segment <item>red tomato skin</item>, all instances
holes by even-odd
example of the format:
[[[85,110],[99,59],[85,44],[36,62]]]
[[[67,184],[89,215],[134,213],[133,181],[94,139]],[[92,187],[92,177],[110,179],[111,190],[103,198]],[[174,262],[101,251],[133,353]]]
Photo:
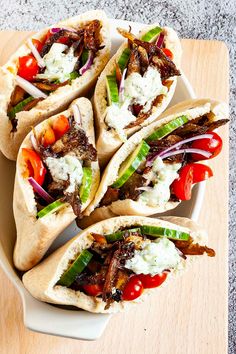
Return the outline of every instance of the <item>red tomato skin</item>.
[[[208,166],[203,164],[197,163],[193,163],[188,165],[188,166],[192,167],[193,171],[193,184],[201,182],[207,179],[208,179],[213,176],[213,172],[211,168]]]
[[[67,117],[63,115],[60,115],[53,123],[52,129],[53,127],[53,129],[57,140],[61,138],[70,128],[70,126],[69,121]]]
[[[122,299],[128,301],[134,300],[135,299],[139,297],[142,293],[144,288],[142,283],[138,276],[134,275],[136,276],[132,276],[126,285],[123,291]]]
[[[83,285],[83,288],[86,293],[91,296],[95,296],[94,297],[102,294],[103,288],[104,287],[100,284],[93,284],[91,285]]]
[[[169,57],[169,59],[173,60],[173,53],[167,48],[162,48],[162,50],[167,57]]]
[[[207,134],[211,134],[214,136],[210,139],[206,139],[208,138],[193,141],[191,145],[192,148],[201,149],[212,153],[212,154],[209,159],[216,157],[221,151],[222,149],[223,142],[220,136],[216,133],[212,131],[211,132],[207,132]],[[205,160],[209,158],[207,158],[199,154],[192,154],[192,158],[194,161]]]
[[[33,150],[26,148],[22,148],[22,154],[25,161],[28,167],[28,174],[29,176],[34,178],[38,184],[42,185],[44,181],[46,172],[46,168],[45,168],[41,159],[39,155]]]
[[[45,148],[46,147],[47,147],[54,144],[56,140],[55,134],[52,128],[50,127],[48,127],[43,134],[41,141],[41,142]]]
[[[171,186],[172,191],[176,196],[178,199],[183,200],[190,200],[191,198],[191,190],[193,183],[193,169],[191,165],[187,165],[183,167],[182,167],[180,171],[179,172],[179,177],[175,180],[174,181]]]
[[[40,53],[43,47],[43,44],[40,40],[36,39],[33,38],[32,41],[33,44],[39,53]]]
[[[38,73],[39,71],[39,67],[37,61],[34,57],[33,55],[26,55],[28,56],[19,57],[19,62],[18,75],[28,81],[33,81],[33,80]]]
[[[167,276],[167,272],[163,272],[163,273],[152,276],[149,274],[139,274],[138,277],[141,281],[143,285],[144,289],[149,288],[154,288],[158,287],[166,280]]]

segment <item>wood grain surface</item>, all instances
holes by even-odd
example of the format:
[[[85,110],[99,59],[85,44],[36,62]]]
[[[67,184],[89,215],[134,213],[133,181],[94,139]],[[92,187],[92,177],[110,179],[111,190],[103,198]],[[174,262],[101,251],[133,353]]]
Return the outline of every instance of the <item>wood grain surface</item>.
[[[102,337],[96,342],[79,341],[30,332],[24,326],[22,320],[22,307],[19,295],[0,269],[0,282],[1,286],[0,301],[0,353],[5,354],[39,354],[43,353],[58,354],[70,353],[83,354],[118,354],[144,354],[227,354],[227,288],[228,226],[228,129],[224,127],[221,131],[224,141],[224,148],[222,154],[211,162],[216,177],[208,181],[204,204],[199,221],[207,230],[209,234],[209,246],[216,250],[216,257],[212,259],[207,257],[199,258],[189,271],[174,280],[166,287],[158,289],[156,293],[150,296],[145,303],[128,312],[113,316]],[[198,97],[208,97],[228,101],[228,52],[224,43],[214,41],[182,40],[183,50],[183,69],[190,81]],[[28,36],[27,32],[9,32],[0,32],[0,64],[4,63],[10,54],[18,45],[19,41]]]

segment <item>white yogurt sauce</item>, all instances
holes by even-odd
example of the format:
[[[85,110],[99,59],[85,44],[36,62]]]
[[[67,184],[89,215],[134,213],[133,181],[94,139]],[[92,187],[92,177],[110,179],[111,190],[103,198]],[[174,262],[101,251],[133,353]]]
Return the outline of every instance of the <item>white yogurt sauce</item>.
[[[57,182],[61,180],[66,181],[69,179],[70,183],[70,184],[66,190],[66,192],[70,193],[74,192],[76,187],[77,187],[81,184],[83,175],[83,171],[82,166],[80,161],[77,157],[69,155],[65,155],[64,157],[57,158],[49,157],[46,159],[46,163],[49,169],[52,176],[53,180]]]
[[[46,67],[44,73],[36,75],[36,78],[47,79],[50,81],[57,80],[63,82],[69,79],[71,73],[74,69],[75,65],[77,61],[77,57],[74,56],[74,52],[73,48],[69,49],[68,54],[62,53],[69,47],[65,45],[60,43],[54,43],[47,54],[43,58]]]
[[[154,241],[150,242],[149,240],[144,242],[141,250],[135,250],[135,254],[134,257],[126,261],[125,266],[126,268],[131,270],[137,274],[150,274],[153,276],[157,274],[161,274],[164,270],[171,269],[177,269],[181,262],[181,258],[173,242],[166,238],[158,238]]]

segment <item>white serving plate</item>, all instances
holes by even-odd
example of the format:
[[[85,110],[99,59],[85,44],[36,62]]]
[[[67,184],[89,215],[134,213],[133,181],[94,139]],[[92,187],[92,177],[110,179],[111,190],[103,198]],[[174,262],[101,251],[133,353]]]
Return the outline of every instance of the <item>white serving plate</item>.
[[[22,300],[25,326],[31,330],[44,333],[61,336],[87,340],[95,340],[101,336],[109,320],[110,315],[104,314],[93,314],[85,311],[74,309],[67,309],[40,302],[33,298],[24,287],[20,276],[16,271],[12,262],[12,257],[16,234],[15,226],[12,209],[12,199],[15,169],[15,163],[8,160],[0,153],[0,169],[1,173],[0,194],[0,264],[10,280],[11,280],[20,294]],[[205,183],[203,181],[194,187],[191,201],[183,202],[175,209],[165,214],[169,215],[174,215],[188,217],[197,220],[201,208],[204,195]],[[126,28],[130,25],[135,34],[144,26],[142,24],[120,20],[110,19],[111,28],[112,48],[112,54],[114,53],[122,41],[121,37],[116,31],[116,27],[121,27]],[[195,97],[194,91],[183,73],[179,78],[175,94],[170,104],[173,105],[184,100]],[[50,249],[48,253],[57,248],[67,240],[77,234],[79,230],[74,222],[58,237]]]

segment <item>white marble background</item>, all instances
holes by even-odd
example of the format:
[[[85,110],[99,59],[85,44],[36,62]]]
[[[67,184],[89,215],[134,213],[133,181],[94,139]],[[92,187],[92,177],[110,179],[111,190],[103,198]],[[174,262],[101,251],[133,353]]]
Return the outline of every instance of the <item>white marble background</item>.
[[[231,64],[231,121],[230,141],[231,145],[230,158],[230,219],[229,230],[230,240],[229,265],[230,269],[229,274],[229,353],[236,353],[236,237],[236,211],[234,207],[236,203],[236,155],[234,152],[236,148],[236,124],[235,120],[236,114],[236,38],[236,0],[205,0],[158,0],[143,0],[84,0],[80,1],[72,0],[0,0],[0,29],[37,30],[49,24],[58,22],[58,20],[69,17],[93,8],[97,8],[104,9],[109,17],[118,18],[147,23],[151,23],[157,20],[162,24],[168,25],[174,28],[178,32],[181,37],[189,38],[214,39],[225,41],[229,49]]]

